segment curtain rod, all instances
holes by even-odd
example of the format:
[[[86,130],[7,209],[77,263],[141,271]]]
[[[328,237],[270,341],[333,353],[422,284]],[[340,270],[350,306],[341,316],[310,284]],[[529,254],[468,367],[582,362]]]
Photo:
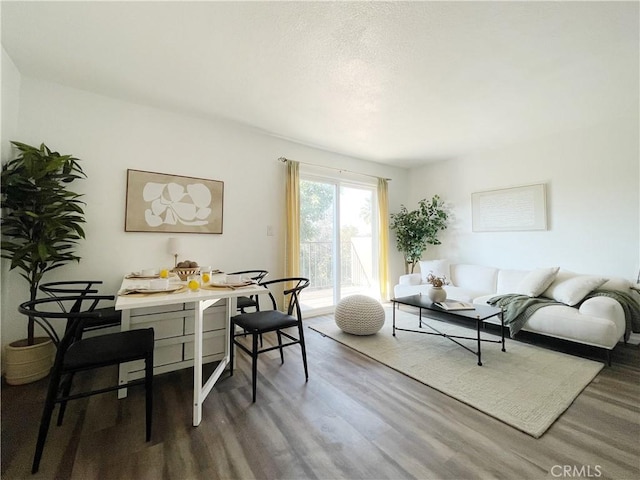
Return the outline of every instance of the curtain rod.
[[[345,169],[327,166],[298,161],[298,163],[311,166],[318,167],[335,170],[336,171],[348,173],[365,176],[378,179],[384,177],[379,177],[372,175],[353,171]],[[281,156],[278,160],[285,163],[291,160]],[[390,178],[384,178],[385,180],[389,181],[393,180]]]

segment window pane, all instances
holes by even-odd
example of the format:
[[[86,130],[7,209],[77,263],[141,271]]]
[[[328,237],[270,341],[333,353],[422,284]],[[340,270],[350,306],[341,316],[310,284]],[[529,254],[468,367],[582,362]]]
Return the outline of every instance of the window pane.
[[[307,177],[300,180],[300,265],[301,275],[310,279],[310,286],[301,293],[301,306],[304,311],[316,310],[316,313],[327,313],[343,297],[355,294],[365,294],[376,298],[380,295],[377,279],[377,243],[373,233],[376,229],[377,213],[375,201],[375,187],[356,185],[338,180],[313,178]]]
[[[304,180],[300,180],[300,270],[302,276],[310,279],[310,286],[302,292],[301,302],[304,309],[312,309],[330,306],[334,304],[334,274],[335,252],[333,247],[335,235],[334,231],[336,203],[335,193],[336,189],[333,184]]]
[[[373,256],[372,219],[373,190],[343,186],[340,190],[340,208],[339,212],[341,245],[341,261],[340,298],[354,294],[370,294],[373,284],[373,270],[374,260]]]

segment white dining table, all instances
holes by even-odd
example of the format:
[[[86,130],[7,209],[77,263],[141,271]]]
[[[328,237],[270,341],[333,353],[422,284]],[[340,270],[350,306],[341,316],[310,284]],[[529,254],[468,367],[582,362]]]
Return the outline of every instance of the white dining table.
[[[115,309],[122,311],[121,330],[130,330],[130,314],[132,309],[187,303],[194,303],[194,321],[193,396],[193,425],[198,426],[202,419],[202,404],[229,363],[230,359],[230,348],[231,317],[236,314],[237,306],[237,298],[241,296],[268,294],[267,288],[254,284],[248,286],[219,288],[202,288],[195,292],[190,291],[166,293],[157,293],[141,295],[118,295],[116,300]],[[204,310],[226,298],[226,326],[224,356],[203,385],[203,318]],[[144,284],[144,280],[124,278],[119,292]],[[126,390],[121,396],[126,396]]]

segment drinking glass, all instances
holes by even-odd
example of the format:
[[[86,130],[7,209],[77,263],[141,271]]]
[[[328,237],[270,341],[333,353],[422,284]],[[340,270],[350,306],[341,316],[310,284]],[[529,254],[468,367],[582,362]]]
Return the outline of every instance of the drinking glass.
[[[201,275],[199,274],[192,274],[187,277],[187,283],[188,287],[191,292],[196,292],[200,290],[202,283]]]
[[[211,275],[212,267],[208,266],[204,266],[206,267],[201,267],[201,281],[202,285],[208,285],[211,280]]]

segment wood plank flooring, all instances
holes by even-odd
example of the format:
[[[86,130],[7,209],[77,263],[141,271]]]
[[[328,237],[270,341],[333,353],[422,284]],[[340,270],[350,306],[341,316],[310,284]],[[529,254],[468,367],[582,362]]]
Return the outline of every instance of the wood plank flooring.
[[[21,387],[2,386],[2,479],[12,479],[338,479],[538,479],[569,478],[640,479],[640,348],[620,345],[613,352],[613,367],[605,367],[558,421],[539,439],[533,438],[306,328],[310,380],[306,384],[298,347],[286,349],[284,366],[275,351],[260,356],[257,403],[251,404],[250,366],[247,356],[240,352],[234,377],[224,376],[204,404],[203,422],[198,428],[191,427],[192,369],[156,376],[152,442],[144,442],[144,394],[141,388],[131,389],[128,398],[118,401],[114,392],[69,403],[63,426],[51,426],[39,473],[31,476],[30,469],[47,379]],[[87,385],[117,380],[116,369],[107,369],[101,375],[79,379]]]

